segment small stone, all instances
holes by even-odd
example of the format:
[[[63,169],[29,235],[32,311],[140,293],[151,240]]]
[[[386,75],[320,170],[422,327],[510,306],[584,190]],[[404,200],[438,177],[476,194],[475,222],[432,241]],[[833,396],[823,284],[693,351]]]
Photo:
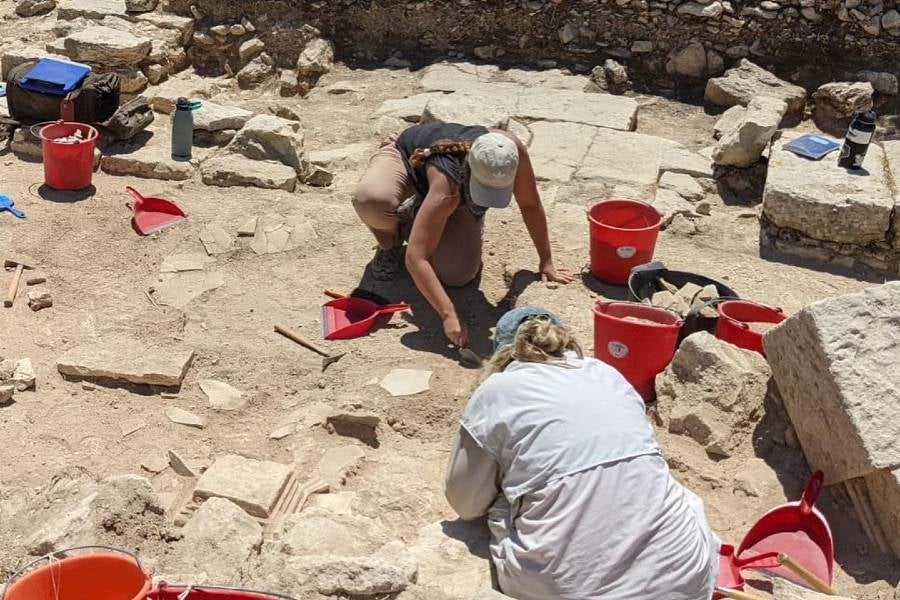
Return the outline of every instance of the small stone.
[[[204,17],[203,13],[199,9],[195,4],[191,4],[189,8],[191,14],[196,21],[201,21]]]
[[[241,22],[246,32],[252,33],[256,31],[256,28],[250,20],[246,16],[242,16]]]
[[[807,20],[816,23],[820,22],[823,18],[815,9],[814,7],[810,6],[809,7],[805,7],[800,10],[801,15]]]
[[[315,79],[328,72],[332,69],[334,61],[334,50],[333,46],[329,41],[321,39],[314,39],[305,46],[298,59],[297,68],[298,73],[301,77]]]
[[[179,454],[170,449],[167,453],[169,464],[177,475],[185,477],[196,477],[197,475],[187,464],[181,457]]]
[[[153,474],[158,474],[165,470],[169,465],[167,458],[156,454],[154,454],[143,459],[141,463],[141,468]]]
[[[900,29],[900,13],[895,9],[890,9],[883,14],[881,18],[881,24],[884,29],[890,32]]]
[[[210,32],[218,36],[226,36],[228,32],[229,28],[225,25],[220,24],[214,26],[210,28]]]
[[[243,65],[257,57],[265,51],[265,44],[257,38],[253,38],[243,42],[240,46],[238,51],[240,60]]]
[[[163,259],[160,269],[160,273],[171,273],[204,270],[209,263],[213,262],[213,259],[205,255],[192,253],[186,253],[184,254],[177,254],[168,256]]]
[[[704,19],[712,19],[720,17],[724,11],[723,2],[715,1],[708,4],[703,4],[696,2],[687,2],[678,6],[676,12],[681,15],[686,15]]]
[[[707,201],[702,201],[697,203],[694,207],[694,211],[701,215],[707,216],[711,216],[711,203]]]
[[[297,428],[297,423],[289,423],[279,427],[274,430],[269,434],[269,438],[273,440],[280,440],[291,435],[295,433]]]
[[[296,96],[300,90],[300,85],[297,73],[290,70],[282,70],[279,75],[279,96],[286,97]]]
[[[712,156],[715,164],[745,168],[758,161],[769,144],[779,125],[787,109],[786,102],[777,98],[762,96],[753,99],[749,104],[746,111],[738,125],[723,135],[716,146]]]
[[[233,241],[230,235],[221,227],[212,225],[207,225],[201,230],[199,238],[205,249],[208,255],[214,255],[226,253],[234,249]]]
[[[334,178],[334,174],[322,167],[317,165],[312,165],[309,172],[304,179],[304,183],[311,186],[318,187],[329,187],[333,182]]]
[[[239,410],[245,407],[247,402],[243,397],[243,392],[224,382],[211,379],[205,379],[198,382],[201,389],[208,397],[211,409],[222,411],[232,411]]]
[[[31,286],[46,283],[47,277],[45,273],[37,271],[29,271],[23,275],[26,285]]]
[[[670,74],[696,78],[702,77],[707,72],[707,53],[702,43],[696,41],[689,44],[680,50],[672,54],[666,66],[666,70]]]
[[[654,49],[654,42],[647,40],[638,40],[633,43],[631,47],[631,52],[635,54],[639,54],[652,52]]]
[[[27,292],[28,304],[33,311],[38,311],[47,308],[52,307],[53,303],[52,297],[48,290],[38,288],[40,289],[30,290]]]
[[[170,73],[166,66],[159,64],[145,65],[142,70],[148,81],[152,85],[157,85],[166,79]]]
[[[21,392],[35,387],[36,381],[36,377],[32,363],[29,358],[24,358],[15,362],[15,364],[12,375],[6,383],[10,383],[15,386],[16,390]]]
[[[125,0],[125,5],[126,11],[133,13],[139,13],[152,12],[157,7],[158,0]]]
[[[350,93],[356,93],[360,92],[360,88],[354,83],[347,81],[340,81],[329,85],[324,88],[327,93],[335,95],[340,95]]]
[[[197,483],[194,493],[199,498],[221,497],[230,500],[254,516],[264,518],[270,516],[291,475],[291,470],[289,466],[274,462],[254,460],[236,455],[226,455],[218,457]]]
[[[266,53],[262,53],[248,63],[238,72],[236,76],[240,89],[254,89],[271,77],[274,68],[271,65],[271,59]]]
[[[174,423],[201,429],[205,428],[206,424],[206,420],[203,418],[188,411],[175,407],[171,407],[166,409],[165,413],[168,419]]]
[[[245,35],[246,31],[245,27],[241,24],[234,24],[230,26],[229,31],[230,35],[238,37]]]
[[[13,400],[15,392],[15,386],[8,384],[0,384],[0,405],[4,404],[9,403]]]
[[[56,8],[56,0],[19,0],[15,9],[16,14],[22,17],[30,17],[43,15],[48,13]]]
[[[256,228],[257,227],[258,217],[252,217],[240,227],[237,231],[237,237],[254,237]]]
[[[396,397],[401,396],[407,396],[422,393],[430,389],[429,381],[432,375],[432,371],[405,369],[394,369],[380,381],[380,386],[391,395]]]
[[[850,117],[857,111],[870,110],[873,106],[873,98],[874,88],[870,82],[836,82],[820,86],[812,95],[812,99],[815,103],[816,115],[832,119],[842,119]]]
[[[689,175],[669,172],[667,172],[660,178],[659,183],[660,187],[674,191],[684,198],[690,201],[695,201],[703,199],[705,195],[704,190],[696,180]]]
[[[371,428],[377,427],[381,421],[381,417],[375,413],[369,412],[349,410],[338,410],[329,415],[327,419],[328,423],[337,423],[353,425],[358,425]]]

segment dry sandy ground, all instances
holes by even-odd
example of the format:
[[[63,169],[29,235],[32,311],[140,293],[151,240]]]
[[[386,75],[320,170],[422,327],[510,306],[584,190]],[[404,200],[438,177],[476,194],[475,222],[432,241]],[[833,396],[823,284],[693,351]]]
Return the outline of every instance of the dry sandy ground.
[[[382,427],[378,448],[364,446],[367,461],[347,488],[359,492],[361,511],[388,524],[406,541],[413,542],[420,526],[454,516],[441,495],[442,473],[457,418],[477,380],[478,372],[461,366],[445,344],[437,320],[406,279],[375,290],[414,305],[414,317],[399,318],[370,337],[328,344],[349,354],[323,374],[319,358],[274,333],[273,323],[286,323],[314,338],[319,335],[322,288],[352,289],[360,281],[374,246],[350,205],[350,193],[365,164],[363,159],[338,170],[334,186],[292,194],[245,188],[214,188],[192,181],[183,184],[95,175],[96,192],[87,199],[65,194],[39,195],[43,167],[0,153],[0,192],[12,196],[29,217],[22,222],[0,213],[0,254],[29,253],[47,274],[54,307],[34,314],[23,299],[0,313],[0,356],[32,358],[38,375],[37,391],[18,394],[16,403],[0,408],[0,437],[6,449],[0,468],[0,486],[12,495],[19,486],[40,486],[64,466],[80,465],[100,475],[138,473],[145,457],[174,449],[188,457],[208,459],[225,452],[297,464],[301,473],[316,463],[325,448],[356,442],[315,427],[274,442],[268,436],[287,416],[320,403],[337,406],[355,401],[379,413],[390,427]],[[811,301],[863,288],[864,282],[762,260],[758,255],[758,223],[745,215],[754,208],[717,203],[704,233],[688,237],[664,231],[656,253],[670,268],[689,270],[725,281],[744,296],[795,311]],[[705,500],[712,524],[726,541],[735,542],[761,513],[787,498],[795,500],[808,474],[800,453],[767,439],[748,441],[746,454],[713,464],[694,442],[659,431],[678,476]],[[158,284],[160,261],[177,252],[204,252],[197,235],[204,225],[216,223],[232,233],[250,217],[270,213],[306,216],[319,236],[311,245],[285,254],[257,256],[247,246],[217,258],[211,269],[223,273],[225,285],[192,302],[184,311],[150,305],[144,291]],[[178,395],[171,397],[66,381],[57,374],[54,361],[70,347],[97,339],[132,339],[154,346],[185,344],[198,354]],[[325,149],[361,142],[376,147],[368,116],[382,101],[414,92],[417,76],[405,71],[354,71],[342,66],[321,82],[352,81],[361,91],[338,96],[316,93],[306,100],[243,97],[247,105],[292,104],[302,117],[309,149]],[[490,328],[508,301],[510,275],[536,268],[536,258],[515,208],[489,214],[481,287],[454,291],[472,332],[474,350],[487,354]],[[832,520],[838,547],[837,588],[867,598],[892,598],[896,566],[864,541],[843,500],[826,493],[819,504]],[[638,130],[674,139],[697,149],[710,143],[714,119],[698,107],[643,97]],[[591,346],[591,307],[599,293],[621,297],[621,290],[577,284],[551,291],[524,274],[512,280],[528,285],[522,293],[569,315],[586,347]],[[141,238],[131,230],[124,186],[176,200],[190,215],[187,221],[156,236]],[[369,381],[399,367],[433,370],[429,393],[394,399]],[[215,413],[196,383],[205,378],[221,379],[245,391],[251,403],[239,413]],[[582,239],[584,243],[556,244],[558,265],[578,270],[586,263],[587,222],[581,232],[553,230],[554,239]],[[733,493],[733,479],[748,466],[753,446],[770,467],[760,476],[761,498]],[[207,416],[210,424],[202,431],[177,425],[165,418],[164,409],[174,406]],[[151,477],[156,488],[170,499],[183,492],[184,483],[169,470]],[[545,199],[550,209],[558,193],[545,185]],[[124,437],[122,428],[135,422],[146,426]],[[567,202],[587,205],[592,197],[566,198]]]

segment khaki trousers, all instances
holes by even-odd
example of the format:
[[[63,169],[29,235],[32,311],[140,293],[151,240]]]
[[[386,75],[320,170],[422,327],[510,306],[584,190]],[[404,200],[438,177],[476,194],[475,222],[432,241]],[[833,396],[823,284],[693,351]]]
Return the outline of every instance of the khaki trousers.
[[[394,137],[385,142],[372,158],[366,172],[357,187],[353,200],[353,205],[362,222],[373,232],[380,246],[384,249],[400,246],[405,241],[401,235],[401,219],[408,215],[399,216],[398,210],[405,201],[417,193],[407,172],[400,152],[396,147]],[[463,286],[472,281],[480,271],[483,237],[483,219],[476,218],[462,202],[448,219],[440,240],[429,260],[442,283],[449,286]]]

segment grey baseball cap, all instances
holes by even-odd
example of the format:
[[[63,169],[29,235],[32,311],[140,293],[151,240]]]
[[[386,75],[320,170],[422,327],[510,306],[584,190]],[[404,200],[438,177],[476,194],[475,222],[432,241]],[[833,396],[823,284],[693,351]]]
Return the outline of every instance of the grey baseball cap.
[[[500,318],[497,323],[494,335],[494,352],[502,347],[513,343],[518,329],[525,321],[538,317],[543,316],[547,317],[553,323],[557,325],[561,325],[561,320],[553,313],[541,307],[533,306],[524,306],[509,311]]]
[[[468,162],[471,173],[469,188],[472,200],[475,204],[487,208],[506,208],[510,203],[519,162],[518,146],[511,138],[499,133],[487,133],[476,138],[468,154]]]

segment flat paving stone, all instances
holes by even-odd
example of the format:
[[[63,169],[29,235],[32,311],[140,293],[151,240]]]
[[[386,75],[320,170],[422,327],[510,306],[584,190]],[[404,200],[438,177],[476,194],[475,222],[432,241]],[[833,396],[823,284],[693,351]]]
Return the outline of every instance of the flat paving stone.
[[[419,122],[423,124],[437,122],[471,124],[480,124],[488,127],[506,130],[509,124],[510,116],[510,107],[484,100],[480,97],[464,93],[457,93],[446,96],[429,99],[426,104]]]
[[[611,183],[622,183],[640,186],[646,186],[656,184],[662,158],[669,149],[680,147],[677,143],[666,139],[632,132],[618,131],[599,127],[582,164],[575,173],[577,179],[596,179]]]
[[[159,303],[165,305],[180,309],[184,308],[194,300],[224,285],[224,278],[220,272],[192,271],[174,274],[171,278],[155,286],[155,297]]]
[[[254,237],[250,247],[257,254],[271,254],[289,251],[301,247],[318,237],[311,222],[303,216],[293,216],[287,217],[277,214],[268,214],[259,218],[256,225]]]
[[[206,225],[201,230],[199,237],[208,255],[215,255],[229,252],[235,248],[234,241],[231,237],[222,227],[214,225]]]
[[[268,161],[254,160],[235,154],[225,153],[210,158],[202,163],[201,173],[204,184],[222,187],[231,187],[235,186],[252,187],[267,189],[282,189],[293,193],[297,183],[297,174],[293,168],[276,161]]]
[[[136,340],[116,338],[107,340],[103,343],[79,346],[68,351],[57,360],[57,369],[63,375],[87,379],[105,379],[127,383],[174,387],[180,385],[190,366],[194,356],[193,350],[177,346],[161,348],[148,347]]]
[[[375,117],[384,116],[396,117],[408,122],[418,122],[423,112],[428,101],[434,98],[445,96],[442,92],[430,92],[399,99],[391,99],[384,101],[374,114]]]
[[[253,460],[236,455],[225,455],[216,458],[213,464],[199,479],[193,495],[203,498],[221,497],[232,501],[253,516],[264,518],[270,516],[291,474],[290,466],[274,462]]]
[[[852,171],[838,167],[834,155],[816,162],[800,157],[782,147],[797,135],[781,137],[772,147],[763,199],[763,215],[777,227],[793,229],[815,240],[862,245],[886,240],[894,209],[894,201],[885,167],[885,153],[879,144],[870,144],[862,170]]]
[[[113,16],[126,17],[127,15],[125,0],[61,0],[58,4],[57,15],[60,20],[71,20],[81,17],[92,20],[100,20],[108,16]]]
[[[638,107],[636,100],[622,96],[566,90],[542,90],[537,94],[533,88],[524,88],[517,101],[514,117],[530,120],[540,120],[581,123],[594,126],[625,131],[633,131],[636,127]]]
[[[171,273],[204,270],[208,264],[214,262],[214,259],[206,255],[197,253],[183,253],[167,256],[164,258],[160,267],[160,272],[165,273]]]
[[[254,116],[254,112],[236,107],[209,102],[203,102],[201,108],[193,112],[194,122],[194,128],[206,131],[236,130],[244,126],[248,120]]]
[[[536,122],[529,127],[533,137],[529,150],[529,154],[537,180],[564,182],[569,181],[584,160],[598,129],[589,125],[574,123],[562,123]]]
[[[193,175],[196,168],[188,161],[176,161],[171,158],[171,152],[168,146],[164,147],[158,144],[154,145],[147,145],[132,152],[116,154],[104,154],[101,159],[100,166],[105,173],[118,176],[126,176],[162,180],[171,180],[180,181],[190,179]]]

